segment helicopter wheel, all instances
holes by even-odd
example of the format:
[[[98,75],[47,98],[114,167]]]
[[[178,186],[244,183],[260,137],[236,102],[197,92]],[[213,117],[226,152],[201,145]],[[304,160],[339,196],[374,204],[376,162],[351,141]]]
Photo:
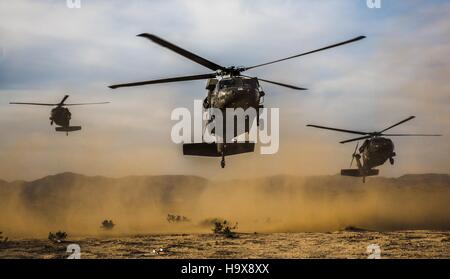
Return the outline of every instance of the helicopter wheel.
[[[394,158],[390,157],[389,160],[390,164],[393,165],[394,165]]]
[[[52,125],[50,126],[52,126],[54,122],[52,120],[50,124]]]
[[[225,157],[223,152],[222,153],[222,157],[221,162],[220,165],[221,163],[221,168],[225,168]]]

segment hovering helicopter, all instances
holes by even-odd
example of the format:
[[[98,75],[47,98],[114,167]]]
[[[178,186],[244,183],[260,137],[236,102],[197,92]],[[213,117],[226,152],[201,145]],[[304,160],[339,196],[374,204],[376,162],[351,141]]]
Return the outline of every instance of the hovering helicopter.
[[[250,107],[255,109],[257,113],[256,119],[259,120],[259,111],[263,106],[263,98],[265,94],[259,83],[260,81],[296,90],[308,90],[305,88],[296,86],[275,81],[244,75],[242,73],[248,70],[280,62],[321,51],[343,45],[358,41],[365,38],[365,36],[361,36],[345,41],[318,49],[302,53],[288,57],[248,67],[238,67],[234,66],[226,67],[219,65],[171,43],[157,36],[150,34],[144,33],[136,36],[145,38],[161,46],[169,49],[180,55],[197,63],[215,72],[212,73],[169,78],[113,85],[109,86],[112,89],[123,87],[129,87],[163,83],[197,80],[207,80],[206,89],[208,92],[203,104],[204,109],[215,108],[225,111],[226,108],[241,108],[245,110]],[[225,167],[225,156],[249,152],[253,152],[255,144],[250,142],[240,143],[195,143],[183,145],[183,154],[187,155],[217,157],[222,157],[221,166]],[[214,119],[208,119],[209,123]]]
[[[364,143],[358,149],[359,143],[358,142],[352,155],[352,159],[350,165],[351,167],[355,158],[356,160],[358,169],[341,169],[341,175],[346,176],[363,177],[363,182],[365,182],[365,176],[375,176],[379,174],[379,170],[373,168],[384,164],[389,159],[390,164],[393,165],[396,154],[394,151],[394,145],[391,139],[385,137],[410,136],[442,136],[438,134],[385,134],[386,131],[415,118],[415,116],[411,116],[401,121],[378,132],[367,132],[334,128],[315,125],[306,125],[309,127],[324,129],[347,133],[362,135],[363,136],[347,140],[341,141],[342,144],[365,139]]]
[[[95,104],[106,104],[110,102],[86,103],[80,103],[66,104],[65,102],[70,95],[65,95],[62,100],[58,103],[37,103],[15,102],[10,102],[10,104],[30,105],[47,106],[57,106],[52,109],[49,119],[51,121],[50,124],[53,125],[54,123],[59,126],[54,129],[59,132],[66,132],[66,136],[70,132],[81,130],[81,126],[70,126],[71,114],[69,110],[66,106],[90,105]]]

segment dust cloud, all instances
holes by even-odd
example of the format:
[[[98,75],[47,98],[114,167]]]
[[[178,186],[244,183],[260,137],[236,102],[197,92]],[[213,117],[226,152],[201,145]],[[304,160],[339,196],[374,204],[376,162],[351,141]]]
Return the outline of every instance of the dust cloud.
[[[398,178],[371,178],[364,184],[358,179],[334,176],[301,177],[284,175],[244,180],[221,180],[214,181],[194,176],[133,176],[121,178],[91,177],[68,173],[64,173],[29,182],[0,182],[0,231],[11,237],[30,237],[45,238],[50,231],[64,230],[71,236],[98,236],[129,235],[149,233],[211,233],[211,226],[204,225],[206,219],[220,218],[239,223],[237,232],[298,232],[335,231],[350,226],[379,231],[403,229],[450,229],[450,179],[448,175],[409,175]],[[188,217],[190,222],[169,223],[166,218],[169,213]],[[112,231],[106,231],[99,227],[104,219],[112,219],[117,225]]]

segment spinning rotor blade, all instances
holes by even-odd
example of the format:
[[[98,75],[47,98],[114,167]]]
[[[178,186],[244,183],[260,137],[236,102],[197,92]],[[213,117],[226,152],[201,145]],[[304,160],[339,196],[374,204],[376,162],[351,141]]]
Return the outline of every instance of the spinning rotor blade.
[[[373,135],[369,135],[361,137],[360,137],[347,140],[346,140],[339,142],[342,144],[346,143],[360,140],[365,139],[371,138],[372,136]]]
[[[159,45],[169,49],[193,61],[210,69],[215,71],[220,70],[224,70],[225,68],[217,64],[199,56],[193,53],[179,47],[154,35],[146,33],[144,33],[137,35],[137,36],[146,38]]]
[[[42,103],[34,103],[18,102],[11,102],[8,104],[12,104],[27,105],[33,105],[48,106],[57,106],[58,104]]]
[[[151,84],[165,83],[183,81],[199,80],[204,79],[215,78],[217,74],[202,74],[204,75],[199,75],[187,76],[171,78],[162,79],[145,81],[139,82],[120,84],[118,84],[109,86],[109,88],[114,89],[122,87],[129,87],[146,85]]]
[[[65,95],[61,101],[61,102],[57,105],[62,106],[69,96],[70,95]]]
[[[388,130],[401,124],[415,118],[415,116],[411,116],[407,118],[387,128],[379,132],[380,134]]]
[[[94,103],[80,103],[68,104],[64,104],[64,106],[73,106],[84,105],[88,105],[103,104],[107,104],[111,102],[96,102]]]
[[[323,126],[313,125],[308,124],[307,127],[312,127],[316,128],[325,129],[336,131],[348,133],[363,135],[367,135],[371,133],[369,133],[360,131],[348,130],[335,128],[327,127]]]
[[[290,88],[296,90],[309,90],[306,88],[299,87],[292,85],[286,84],[278,82],[267,80],[259,78],[258,79],[258,80],[269,83],[285,87]]]
[[[328,49],[343,45],[357,41],[358,41],[367,37],[364,36],[358,36],[358,37],[342,42],[328,46],[322,48],[307,52],[296,55],[281,59],[265,63],[249,67],[246,67],[245,70],[251,69],[275,63],[291,59],[310,54]]]
[[[440,134],[380,134],[383,136],[443,136]]]

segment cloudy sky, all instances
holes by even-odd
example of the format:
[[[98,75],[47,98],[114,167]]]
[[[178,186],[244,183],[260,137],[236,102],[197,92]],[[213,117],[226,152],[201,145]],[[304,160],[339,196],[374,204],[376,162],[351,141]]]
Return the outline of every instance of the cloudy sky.
[[[334,174],[348,166],[354,146],[337,143],[348,135],[306,128],[308,123],[373,131],[381,129],[411,115],[417,115],[416,119],[391,131],[399,132],[444,133],[444,138],[396,138],[396,166],[381,166],[382,175],[396,176],[408,173],[449,172],[450,150],[448,135],[450,124],[450,3],[446,1],[383,1],[380,9],[368,9],[365,0],[331,1],[112,1],[81,0],[81,9],[68,9],[65,0],[30,1],[22,0],[12,1],[0,0],[0,179],[31,179],[63,171],[70,171],[93,175],[121,176],[135,174],[194,174],[214,178],[231,178],[285,173],[303,175]],[[193,108],[193,99],[201,99],[205,96],[204,81],[197,81],[123,89],[112,91],[106,86],[114,83],[204,73],[209,70],[135,35],[145,32],[156,34],[222,65],[254,65],[363,35],[368,37],[363,41],[254,70],[248,74],[307,87],[309,92],[301,93],[263,83],[266,93],[265,106],[280,108],[281,126],[280,151],[275,155],[249,154],[227,158],[227,169],[220,169],[218,159],[183,157],[181,147],[170,142],[170,131],[175,122],[170,120],[170,112],[177,107]],[[49,124],[49,108],[8,105],[10,101],[56,102],[69,93],[71,102],[112,101],[109,105],[72,108],[72,125],[83,125],[83,130],[66,136],[55,132]]]

